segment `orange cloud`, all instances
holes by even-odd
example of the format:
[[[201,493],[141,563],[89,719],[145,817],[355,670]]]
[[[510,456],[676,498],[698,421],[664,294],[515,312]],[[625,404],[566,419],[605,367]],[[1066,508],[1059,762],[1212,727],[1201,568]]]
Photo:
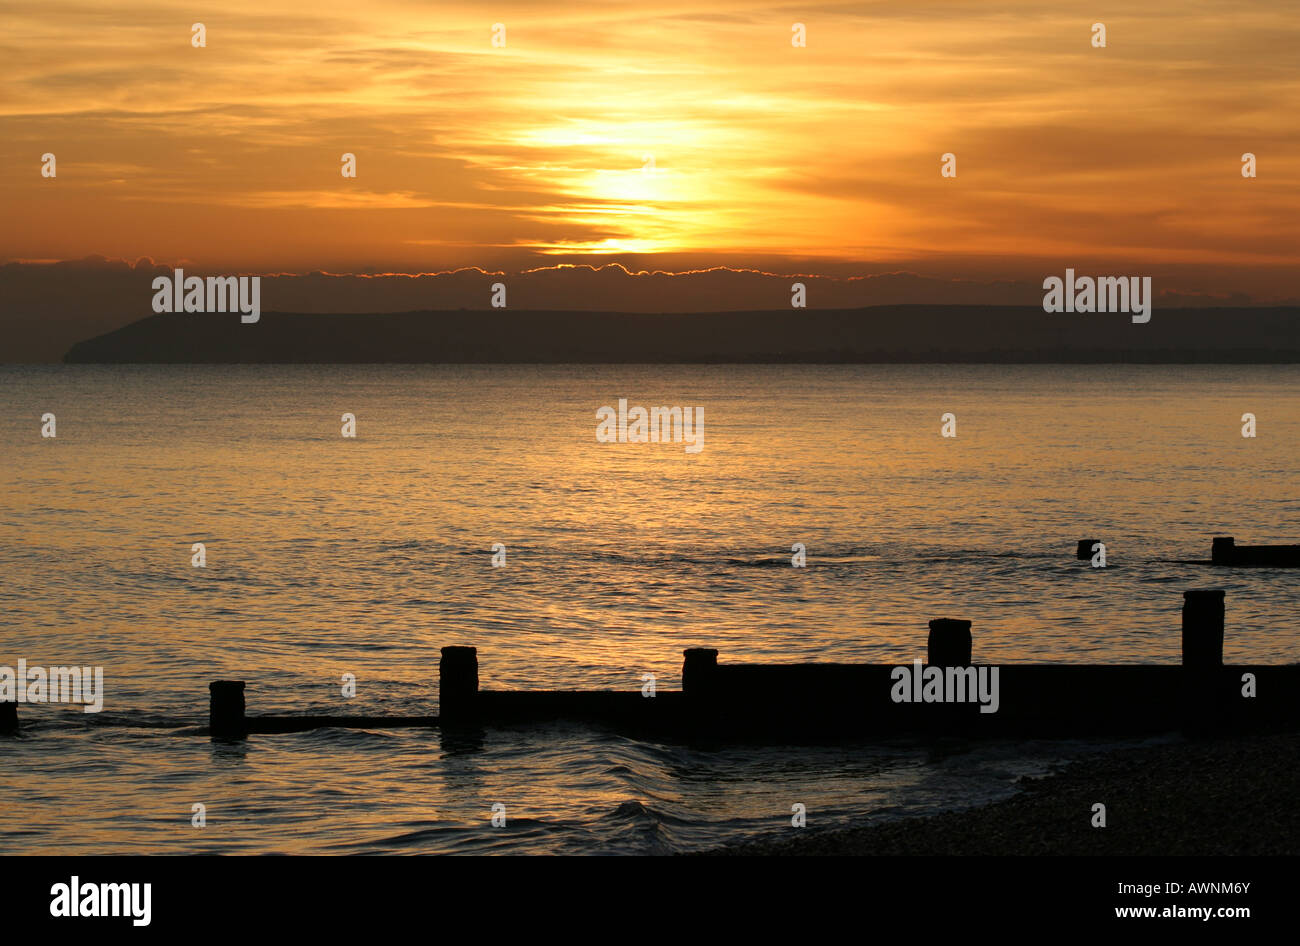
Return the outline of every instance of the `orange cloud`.
[[[1090,259],[1286,268],[1295,264],[1300,240],[1300,135],[1293,120],[1300,99],[1292,68],[1300,27],[1288,3],[1157,2],[1141,8],[1014,1],[992,7],[953,2],[820,4],[805,11],[738,2],[599,5],[591,10],[533,3],[419,5],[388,0],[359,5],[324,0],[306,16],[276,0],[237,0],[207,14],[177,1],[99,8],[56,1],[8,14],[0,92],[0,193],[10,225],[0,235],[0,257],[56,259],[96,254],[192,259],[214,266],[268,269],[440,267],[548,258],[655,256],[952,262],[975,257]],[[1243,151],[1258,154],[1260,176],[1246,181],[1238,169]],[[38,158],[55,152],[59,177],[42,179]],[[1107,23],[1108,47],[1090,46],[1090,24]],[[957,155],[958,177],[940,178],[940,154]],[[191,47],[189,24],[204,20],[208,46]],[[343,152],[358,156],[355,181],[338,173]],[[794,20],[807,27],[807,48],[790,45]],[[505,49],[490,45],[494,21],[508,28]]]

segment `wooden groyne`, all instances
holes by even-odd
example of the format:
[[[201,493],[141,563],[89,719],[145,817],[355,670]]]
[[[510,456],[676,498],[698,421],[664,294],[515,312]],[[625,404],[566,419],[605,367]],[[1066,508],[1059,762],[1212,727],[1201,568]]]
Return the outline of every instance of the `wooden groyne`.
[[[1242,546],[1237,545],[1234,537],[1216,537],[1212,540],[1211,559],[1177,560],[1181,564],[1239,567],[1300,568],[1300,545],[1276,545]],[[1090,560],[1094,555],[1094,547],[1100,544],[1096,539],[1084,539],[1077,542],[1075,557],[1080,560]]]
[[[243,738],[251,734],[300,732],[320,728],[397,728],[438,726],[438,716],[295,715],[277,716],[247,716],[245,710],[245,681],[213,681],[209,686],[209,730],[215,738]]]
[[[477,648],[465,646],[444,647],[439,665],[441,717],[375,721],[367,717],[257,717],[244,714],[242,682],[213,683],[211,733],[218,738],[325,725],[436,725],[445,730],[469,730],[571,720],[659,738],[814,743],[897,736],[1030,737],[1134,736],[1179,730],[1260,732],[1300,727],[1300,665],[1223,665],[1224,591],[1184,591],[1181,665],[974,664],[971,621],[947,619],[931,620],[926,660],[903,665],[815,663],[797,664],[720,664],[716,648],[691,648],[683,652],[682,689],[644,696],[641,691],[493,691],[479,687]],[[950,697],[963,690],[964,700],[926,701],[924,692],[908,685],[928,676],[936,685],[940,675]],[[979,699],[981,679],[996,701]]]
[[[1211,564],[1218,566],[1257,567],[1300,567],[1300,545],[1246,546],[1237,546],[1233,537],[1215,537],[1212,543]]]
[[[248,715],[244,681],[215,681],[210,684],[209,732],[213,739],[241,739],[258,734],[295,732],[327,727],[367,728],[430,727],[463,732],[565,720],[589,723],[636,735],[675,740],[823,743],[899,736],[997,738],[1129,737],[1169,732],[1262,732],[1300,729],[1300,665],[1223,665],[1224,593],[1221,589],[1184,591],[1181,665],[975,664],[971,621],[948,619],[931,620],[926,659],[904,664],[720,664],[716,648],[692,648],[684,651],[681,690],[644,695],[642,691],[493,691],[479,687],[477,648],[445,646],[440,653],[440,716]],[[0,704],[0,732],[18,732],[16,704]]]

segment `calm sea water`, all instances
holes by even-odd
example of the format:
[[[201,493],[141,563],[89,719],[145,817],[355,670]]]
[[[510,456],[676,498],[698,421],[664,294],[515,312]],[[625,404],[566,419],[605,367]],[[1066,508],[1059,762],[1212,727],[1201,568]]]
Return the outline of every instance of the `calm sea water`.
[[[0,665],[103,665],[107,697],[99,716],[57,706],[21,706],[24,735],[1,742],[0,842],[7,852],[664,852],[789,831],[791,804],[806,804],[810,827],[959,807],[1008,794],[1015,779],[1079,750],[1078,744],[700,750],[631,740],[571,725],[488,734],[481,746],[444,745],[437,731],[318,731],[217,746],[193,731],[206,722],[208,680],[247,679],[249,712],[436,713],[439,647],[476,644],[485,688],[639,688],[645,672],[676,689],[684,646],[718,646],[721,661],[908,661],[924,654],[928,618],[970,618],[978,661],[1177,662],[1182,590],[1207,586],[1227,588],[1227,658],[1282,663],[1299,659],[1300,573],[1275,570],[1214,571],[1178,560],[1206,558],[1215,533],[1250,543],[1300,541],[1300,370],[1295,367],[0,367]],[[594,412],[622,396],[633,404],[703,406],[706,446],[597,444]],[[1105,540],[1109,567],[1100,571],[1072,558],[1077,538]],[[357,415],[358,439],[340,437],[341,413]],[[941,413],[957,415],[957,438],[939,437]],[[808,568],[788,567],[793,543],[806,544]],[[191,568],[191,543],[207,544],[207,568]],[[1259,437],[1241,437],[1242,413],[1258,416]],[[57,439],[40,438],[43,413],[57,415]],[[207,806],[207,828],[190,827],[193,804]],[[493,804],[506,805],[507,827],[489,825]],[[356,697],[341,697],[344,673],[357,675]],[[506,567],[490,567],[495,542],[506,546]]]

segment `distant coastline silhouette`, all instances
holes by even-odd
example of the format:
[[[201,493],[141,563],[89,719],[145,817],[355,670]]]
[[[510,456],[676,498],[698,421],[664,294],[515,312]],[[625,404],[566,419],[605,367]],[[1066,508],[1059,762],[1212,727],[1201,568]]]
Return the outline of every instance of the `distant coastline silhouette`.
[[[1046,315],[1040,307],[916,305],[837,310],[817,309],[658,314],[498,309],[342,315],[265,312],[256,325],[242,325],[238,314],[159,314],[73,345],[63,359],[69,363],[609,363],[1300,363],[1300,307],[1160,309],[1149,324],[1134,326],[1126,313]]]

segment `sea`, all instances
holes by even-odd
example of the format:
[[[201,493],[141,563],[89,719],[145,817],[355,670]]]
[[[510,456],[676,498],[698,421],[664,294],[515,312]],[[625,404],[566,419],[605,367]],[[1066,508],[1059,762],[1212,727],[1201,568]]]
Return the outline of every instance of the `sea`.
[[[572,723],[489,731],[473,743],[444,738],[437,729],[327,729],[214,743],[205,733],[209,681],[244,679],[249,713],[436,714],[440,647],[475,645],[484,689],[643,689],[677,689],[684,647],[717,647],[720,662],[909,662],[924,655],[930,618],[970,619],[976,662],[1178,663],[1183,590],[1226,590],[1225,660],[1286,664],[1300,659],[1300,571],[1208,568],[1211,537],[1231,534],[1240,543],[1300,542],[1300,366],[105,366],[0,366],[0,665],[103,667],[104,707],[20,704],[21,735],[0,739],[0,849],[8,853],[666,854],[959,809],[1012,795],[1018,781],[1105,745],[1073,741],[753,747],[646,741]],[[600,443],[597,415],[620,401],[702,410],[703,448],[676,443]],[[1080,538],[1106,544],[1105,568],[1074,558]]]

